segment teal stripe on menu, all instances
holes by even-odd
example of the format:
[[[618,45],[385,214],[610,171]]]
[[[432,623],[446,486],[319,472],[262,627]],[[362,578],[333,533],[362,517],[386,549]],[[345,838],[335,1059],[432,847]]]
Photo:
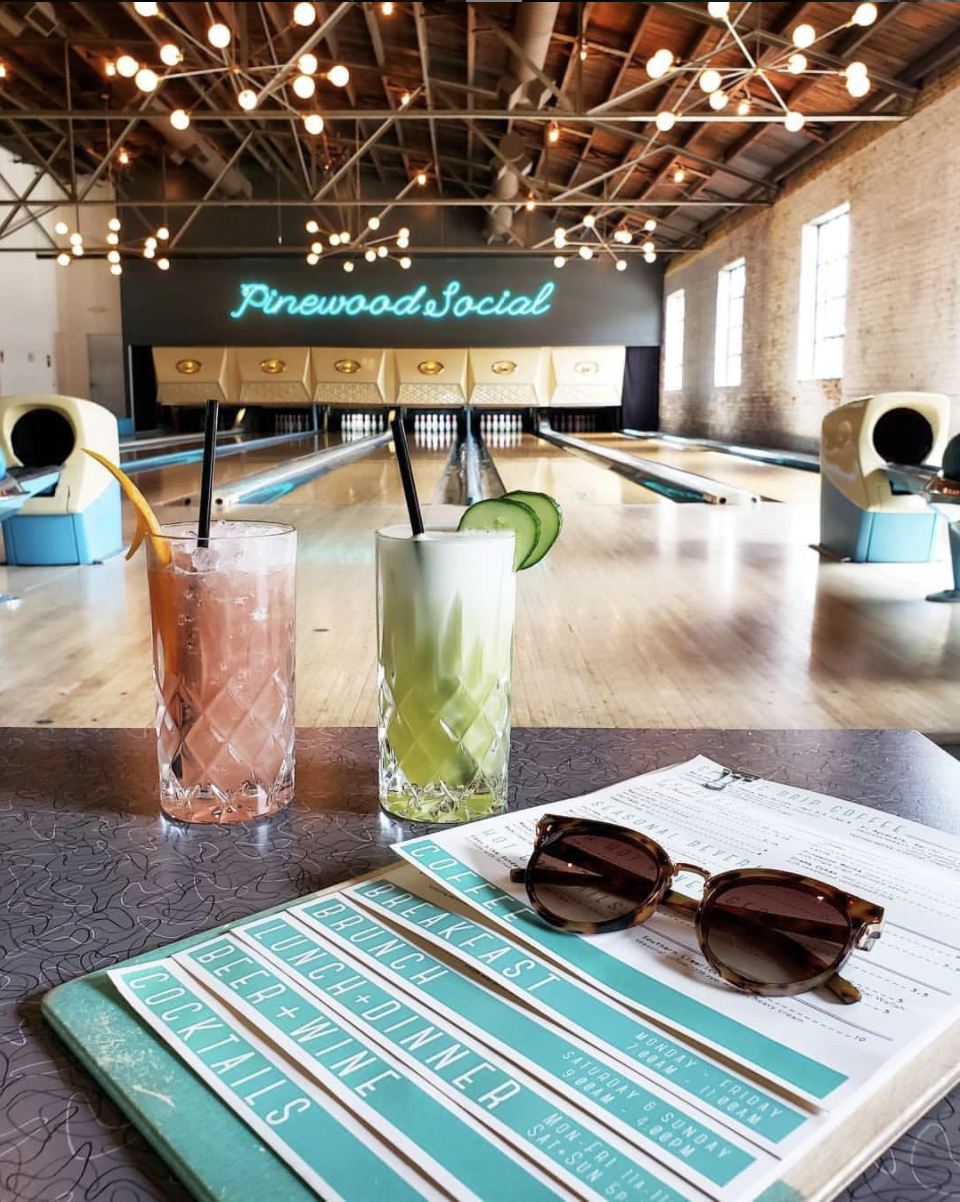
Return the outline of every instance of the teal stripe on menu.
[[[336,1089],[352,1092],[479,1197],[486,1195],[491,1173],[495,1173],[504,1196],[548,1202],[554,1192],[478,1132],[474,1123],[426,1090],[417,1077],[407,1074],[394,1059],[384,1060],[377,1047],[337,1022],[330,1009],[313,1003],[302,990],[294,990],[272,970],[250,956],[246,946],[226,937],[180,955],[216,976],[219,984],[244,1000],[266,1023],[284,1034],[301,1051],[336,1078]],[[301,932],[279,918],[267,921],[273,927],[282,921],[288,934]]]
[[[367,914],[333,897],[301,909],[323,928],[333,931],[350,930],[389,941],[395,947],[384,967],[399,964],[398,974],[419,990],[446,1006],[452,1014],[472,1022],[507,1048],[531,1061],[543,1079],[552,1078],[555,1088],[581,1094],[586,1103],[618,1119],[632,1132],[650,1141],[655,1153],[695,1169],[713,1184],[726,1185],[755,1163],[756,1157],[729,1140],[723,1132],[710,1126],[700,1115],[685,1111],[674,1098],[663,1099],[634,1079],[621,1077],[609,1062],[592,1060],[586,1049],[573,1044],[560,1032],[532,1019],[515,1005],[509,1004],[387,930]],[[585,1060],[599,1070],[607,1069],[612,1082],[600,1088],[594,1077],[572,1071],[574,1065]],[[351,948],[362,961],[369,959],[364,946],[353,941]]]
[[[353,1202],[415,1202],[423,1196],[413,1183],[400,1176],[371,1149],[284,1073],[281,1067],[243,1037],[236,1023],[226,1023],[201,997],[161,965],[156,963],[114,972],[150,1014],[173,1051],[195,1055],[233,1099],[233,1108],[242,1116],[255,1115],[336,1194]]]
[[[487,976],[502,980],[521,992],[536,1009],[545,1007],[561,1021],[581,1030],[587,1039],[600,1038],[603,1043],[678,1090],[687,1093],[748,1132],[758,1133],[776,1144],[804,1125],[806,1114],[748,1079],[707,1060],[693,1049],[602,999],[570,978],[553,973],[547,961],[532,958],[530,952],[496,931],[436,906],[388,881],[377,879],[353,887],[342,896],[353,895],[396,920],[412,925],[428,939],[451,949]]]
[[[585,937],[573,936],[544,924],[531,909],[487,880],[427,837],[396,845],[397,852],[440,880],[446,888],[472,902],[466,890],[485,886],[484,910],[509,922],[527,937],[588,974],[597,983],[695,1033],[818,1098],[825,1098],[847,1080],[845,1075],[721,1013],[615,958]]]

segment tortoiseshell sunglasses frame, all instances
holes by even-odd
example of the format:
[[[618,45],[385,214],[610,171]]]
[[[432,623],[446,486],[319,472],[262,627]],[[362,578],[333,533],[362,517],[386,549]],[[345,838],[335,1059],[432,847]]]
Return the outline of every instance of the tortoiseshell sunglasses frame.
[[[575,933],[590,934],[621,930],[646,922],[662,904],[694,918],[697,937],[703,956],[725,982],[745,992],[763,996],[794,996],[826,985],[843,1003],[854,1003],[862,997],[858,988],[838,973],[855,949],[869,951],[881,934],[884,914],[883,908],[816,879],[785,871],[759,868],[736,869],[713,875],[698,865],[673,861],[662,846],[640,832],[619,825],[590,819],[544,814],[537,823],[535,845],[526,869],[515,869],[510,872],[511,881],[525,884],[529,902],[541,918],[552,926]],[[707,931],[713,901],[734,882],[774,881],[790,884],[829,900],[838,912],[845,915],[850,929],[841,953],[828,968],[798,982],[783,984],[765,984],[739,974],[716,958],[710,950]],[[657,881],[649,897],[642,905],[625,914],[601,921],[566,920],[551,912],[538,898],[532,872],[536,859],[558,840],[573,834],[612,838],[634,844],[656,862]],[[672,889],[675,877],[686,870],[702,877],[705,886],[699,902]]]

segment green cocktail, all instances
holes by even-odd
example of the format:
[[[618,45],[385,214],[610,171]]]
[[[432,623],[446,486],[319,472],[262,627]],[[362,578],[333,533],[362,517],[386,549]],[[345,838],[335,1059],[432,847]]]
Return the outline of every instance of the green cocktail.
[[[400,818],[430,822],[461,822],[498,813],[505,807],[510,736],[511,669],[515,602],[515,534],[507,530],[481,531],[432,530],[412,538],[409,526],[393,526],[377,532],[380,802],[384,809]]]

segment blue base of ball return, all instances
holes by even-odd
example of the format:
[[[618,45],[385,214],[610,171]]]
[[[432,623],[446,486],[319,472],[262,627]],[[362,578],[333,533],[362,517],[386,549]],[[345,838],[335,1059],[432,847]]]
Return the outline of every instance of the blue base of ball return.
[[[935,550],[938,519],[934,513],[889,513],[864,510],[855,504],[825,478],[821,482],[821,545],[839,558],[859,563],[877,562],[888,563],[926,562],[932,559]]]
[[[119,553],[122,548],[121,529],[121,497],[119,485],[113,482],[83,513],[13,515],[2,522],[7,563],[22,566],[91,564],[103,561]]]

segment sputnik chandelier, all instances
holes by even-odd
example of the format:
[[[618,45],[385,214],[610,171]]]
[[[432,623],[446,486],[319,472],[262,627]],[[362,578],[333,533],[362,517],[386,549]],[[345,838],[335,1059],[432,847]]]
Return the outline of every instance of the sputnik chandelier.
[[[338,255],[342,257],[342,270],[349,274],[353,272],[358,262],[373,264],[380,260],[395,262],[402,270],[408,270],[414,261],[407,252],[410,245],[410,228],[403,226],[394,234],[381,233],[384,220],[393,206],[414,188],[426,186],[428,178],[426,172],[420,171],[400,190],[392,201],[385,202],[378,212],[369,217],[364,228],[354,237],[348,230],[324,231],[316,218],[308,219],[304,228],[312,240],[306,255],[306,262],[313,267],[324,257]],[[391,243],[399,255],[390,257]]]
[[[713,52],[729,51],[732,42],[740,49],[745,62],[735,66],[714,66],[709,60],[684,63],[668,48],[658,49],[646,62],[647,75],[654,80],[683,75],[693,75],[676,104],[657,113],[655,120],[657,130],[666,133],[673,128],[679,116],[697,111],[704,102],[716,115],[729,110],[729,120],[748,117],[756,106],[779,113],[784,127],[791,133],[801,132],[807,120],[803,113],[790,107],[774,79],[778,74],[796,76],[834,75],[842,79],[850,95],[858,99],[867,95],[871,87],[868,68],[862,61],[849,62],[841,69],[815,70],[804,51],[815,49],[818,44],[853,26],[868,27],[878,18],[876,3],[858,3],[848,20],[819,34],[812,24],[802,23],[792,31],[792,48],[785,48],[773,57],[760,59],[748,47],[749,31],[739,32],[731,3],[707,3],[708,15],[723,22],[727,32]]]

